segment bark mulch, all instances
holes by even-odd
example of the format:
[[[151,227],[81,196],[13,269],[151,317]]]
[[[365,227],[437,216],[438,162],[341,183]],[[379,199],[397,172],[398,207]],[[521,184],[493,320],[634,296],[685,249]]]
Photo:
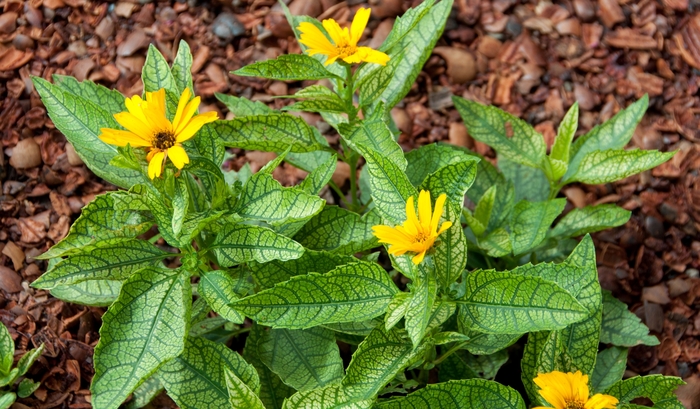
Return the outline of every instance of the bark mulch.
[[[558,123],[574,100],[581,106],[580,131],[589,130],[647,92],[651,106],[629,145],[646,149],[680,150],[670,162],[642,174],[608,185],[567,187],[568,208],[614,202],[634,212],[626,226],[595,235],[602,286],[627,303],[661,341],[658,347],[637,346],[630,350],[627,375],[657,373],[680,376],[689,383],[678,391],[687,408],[700,408],[700,97],[700,2],[694,0],[579,0],[533,1],[505,0],[457,0],[444,34],[405,101],[391,112],[402,133],[400,142],[406,151],[429,142],[448,141],[494,158],[491,148],[470,138],[449,97],[453,94],[496,105],[527,120],[552,143]],[[203,111],[214,110],[227,117],[213,96],[217,92],[247,97],[278,107],[287,102],[271,97],[292,93],[303,85],[232,76],[228,72],[250,63],[300,51],[278,5],[272,0],[119,1],[115,3],[84,0],[0,0],[0,131],[2,135],[0,162],[0,318],[16,340],[17,359],[26,351],[45,342],[47,348],[28,375],[43,384],[32,397],[16,402],[15,408],[90,408],[89,383],[93,375],[92,354],[104,309],[67,304],[29,286],[46,268],[46,262],[33,259],[67,234],[70,224],[95,195],[115,188],[93,175],[53,126],[30,80],[30,76],[70,75],[114,88],[129,96],[141,93],[140,72],[148,45],[153,44],[171,61],[181,38],[189,43],[194,55],[193,70],[196,93],[204,98]],[[292,0],[291,12],[347,22],[360,6],[372,6],[372,18],[365,39],[370,46],[378,46],[387,35],[395,18],[419,0]],[[268,161],[271,155],[234,150],[235,157],[226,164],[234,170],[249,161],[254,169]],[[305,174],[285,166],[274,173],[284,184],[295,184]],[[341,184],[348,176],[348,169],[340,166],[334,178]],[[320,127],[332,143],[337,137],[328,126]],[[315,125],[321,117],[304,113],[306,121]],[[164,400],[159,406],[175,407]]]

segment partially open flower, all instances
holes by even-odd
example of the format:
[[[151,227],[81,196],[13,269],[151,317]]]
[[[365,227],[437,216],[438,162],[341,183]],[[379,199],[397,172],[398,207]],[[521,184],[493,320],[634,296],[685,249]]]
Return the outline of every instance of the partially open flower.
[[[181,143],[191,138],[200,130],[202,126],[218,119],[218,115],[214,111],[195,116],[200,102],[200,97],[196,97],[190,101],[191,93],[189,89],[185,89],[180,98],[173,122],[166,117],[166,110],[165,89],[161,89],[155,92],[146,92],[146,100],[137,95],[125,100],[127,111],[115,114],[115,120],[127,130],[102,128],[99,137],[104,142],[112,145],[121,146],[143,147],[149,149],[147,160],[149,161],[148,174],[151,179],[160,176],[165,165],[165,161],[169,157],[177,169],[181,169],[189,162],[189,158]]]
[[[380,243],[390,244],[389,253],[398,256],[402,255],[407,252],[418,253],[412,258],[413,264],[420,264],[423,260],[427,251],[432,247],[437,237],[453,224],[448,221],[444,222],[438,230],[438,226],[443,210],[447,195],[441,194],[436,201],[434,213],[431,207],[430,195],[428,191],[422,190],[419,195],[418,204],[418,216],[416,212],[413,195],[406,201],[406,220],[403,225],[394,227],[383,225],[373,226],[374,235],[379,238]]]
[[[301,31],[300,42],[309,48],[305,51],[310,55],[321,54],[328,56],[325,66],[331,64],[339,58],[349,64],[365,62],[386,65],[390,58],[387,54],[368,47],[358,47],[358,43],[367,24],[371,11],[370,9],[361,8],[357,12],[351,25],[351,29],[341,28],[335,20],[331,19],[323,20],[322,25],[332,39],[332,43],[319,28],[310,22],[303,22],[297,27]]]
[[[539,374],[534,380],[535,384],[540,388],[539,394],[555,409],[614,409],[618,403],[618,399],[610,395],[598,394],[589,397],[588,376],[582,374],[579,370],[575,373],[566,373],[554,371],[549,373]],[[544,407],[536,407],[532,409],[552,409]]]

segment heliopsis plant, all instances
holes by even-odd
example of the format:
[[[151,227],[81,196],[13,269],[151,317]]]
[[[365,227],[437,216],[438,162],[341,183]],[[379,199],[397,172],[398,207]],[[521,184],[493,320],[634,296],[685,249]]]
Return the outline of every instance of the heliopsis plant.
[[[38,258],[48,259],[47,271],[31,285],[69,302],[107,308],[101,320],[100,339],[94,350],[91,405],[96,409],[141,408],[163,390],[182,408],[310,409],[317,408],[394,409],[423,407],[491,409],[553,406],[557,409],[607,409],[645,395],[661,407],[679,407],[673,391],[682,381],[659,375],[623,379],[628,347],[659,342],[627,307],[599,286],[592,232],[623,224],[630,213],[607,203],[564,212],[566,200],[559,191],[569,183],[608,183],[656,166],[674,154],[624,149],[646,107],[646,97],[574,140],[578,125],[576,104],[567,114],[549,154],[544,139],[531,125],[498,109],[455,97],[455,105],[472,136],[498,151],[497,166],[468,149],[433,143],[405,153],[389,113],[408,93],[441,35],[454,2],[427,0],[401,17],[377,50],[360,46],[371,11],[357,8],[351,24],[291,15],[281,3],[304,52],[252,64],[231,73],[288,82],[293,101],[280,110],[236,96],[216,95],[233,119],[222,120],[214,113],[198,114],[189,45],[183,40],[171,65],[153,45],[149,48],[142,75],[144,95],[127,97],[95,83],[62,76],[32,79],[52,120],[92,171],[121,190],[106,192],[86,205],[66,236]],[[493,380],[506,361],[514,343],[521,344],[520,373],[526,396]],[[278,156],[254,174],[249,166],[224,172],[226,159],[250,150],[273,152]],[[282,186],[272,174],[283,161],[308,173],[297,186]],[[326,124],[316,129],[291,112],[317,112]],[[332,177],[342,161],[349,180],[342,182]],[[228,345],[244,346],[240,355]]]

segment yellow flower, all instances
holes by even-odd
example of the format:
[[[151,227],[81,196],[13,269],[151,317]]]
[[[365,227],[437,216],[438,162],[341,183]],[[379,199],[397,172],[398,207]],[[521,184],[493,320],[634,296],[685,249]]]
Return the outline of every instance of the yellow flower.
[[[386,65],[390,58],[387,54],[368,47],[357,47],[358,43],[368,22],[371,10],[362,8],[357,11],[350,29],[340,27],[336,21],[332,19],[323,20],[322,25],[331,38],[332,42],[326,37],[318,27],[309,22],[303,22],[297,27],[301,31],[300,42],[308,47],[307,51],[308,55],[322,54],[329,57],[324,65],[329,65],[339,58],[349,64],[365,62]]]
[[[583,375],[579,370],[575,373],[565,373],[557,371],[553,371],[552,373],[540,374],[534,379],[535,384],[540,388],[539,394],[555,409],[614,409],[618,403],[618,399],[610,395],[598,394],[589,397],[588,375]],[[544,407],[536,407],[532,409],[552,409]]]
[[[446,199],[446,194],[441,194],[436,201],[434,213],[431,208],[430,192],[422,190],[419,195],[418,202],[418,217],[415,208],[413,195],[406,201],[406,220],[402,226],[393,227],[382,225],[373,226],[374,235],[379,238],[379,242],[390,244],[389,253],[393,255],[400,256],[408,252],[418,253],[411,259],[415,265],[422,262],[426,253],[433,245],[438,236],[453,225],[448,221],[444,222],[438,231],[438,226]]]
[[[189,162],[189,158],[181,143],[193,137],[202,126],[218,119],[217,113],[213,112],[195,115],[200,103],[200,97],[196,97],[190,101],[191,93],[189,89],[185,89],[180,98],[175,116],[172,122],[166,116],[165,88],[154,92],[146,92],[146,100],[137,95],[125,100],[127,111],[115,114],[115,120],[127,130],[102,128],[99,138],[106,143],[118,146],[144,147],[150,149],[147,158],[149,162],[148,169],[148,175],[151,179],[160,176],[165,165],[165,160],[169,157],[177,169],[181,169]]]

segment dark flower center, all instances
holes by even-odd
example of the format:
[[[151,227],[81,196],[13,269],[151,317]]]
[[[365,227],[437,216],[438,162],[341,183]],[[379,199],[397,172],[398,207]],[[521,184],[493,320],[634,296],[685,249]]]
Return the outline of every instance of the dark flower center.
[[[175,145],[176,141],[175,135],[171,132],[167,131],[160,131],[154,135],[152,142],[152,146],[160,150],[165,150]]]
[[[577,401],[570,401],[566,403],[566,405],[565,409],[584,409],[585,406],[584,403],[576,400]]]

